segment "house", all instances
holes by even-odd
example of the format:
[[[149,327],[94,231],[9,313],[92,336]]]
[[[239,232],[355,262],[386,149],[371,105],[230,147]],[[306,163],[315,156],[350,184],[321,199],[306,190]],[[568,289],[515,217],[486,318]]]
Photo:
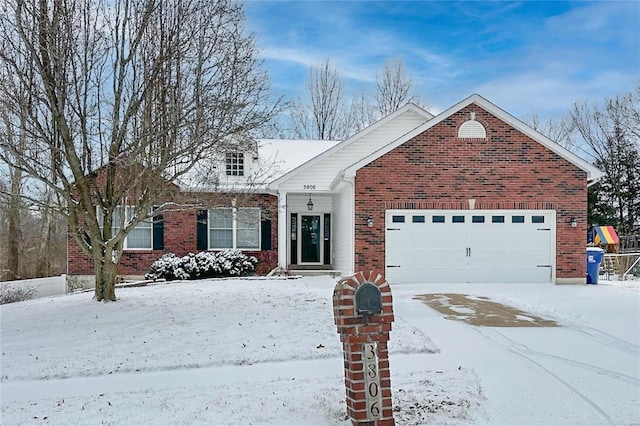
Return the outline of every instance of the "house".
[[[410,103],[343,142],[297,141],[261,141],[255,161],[268,157],[265,153],[298,154],[297,161],[289,161],[280,173],[262,181],[260,190],[251,193],[254,213],[240,212],[240,207],[211,202],[212,209],[181,213],[181,218],[164,218],[164,249],[180,254],[186,250],[215,249],[232,245],[259,254],[269,267],[277,265],[285,270],[318,269],[348,273],[364,269],[383,270],[389,283],[420,282],[586,283],[584,240],[587,228],[587,187],[598,180],[602,172],[477,94],[471,96],[435,116]],[[142,255],[133,252],[123,255],[122,268],[125,274],[142,273],[150,258],[141,263]],[[228,216],[252,218],[252,228],[228,220]],[[232,157],[225,162],[225,174],[241,168]],[[199,201],[216,198],[216,193],[194,192]],[[155,259],[162,252],[150,251]]]

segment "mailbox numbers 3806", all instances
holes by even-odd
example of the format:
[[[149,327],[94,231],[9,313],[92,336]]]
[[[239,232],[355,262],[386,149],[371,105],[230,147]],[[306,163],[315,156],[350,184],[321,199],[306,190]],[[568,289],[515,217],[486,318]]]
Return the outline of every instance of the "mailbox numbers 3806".
[[[377,343],[373,342],[374,343],[363,343],[363,354],[364,370],[367,414],[368,420],[372,420],[380,418],[381,414],[382,406],[379,371],[378,366]]]

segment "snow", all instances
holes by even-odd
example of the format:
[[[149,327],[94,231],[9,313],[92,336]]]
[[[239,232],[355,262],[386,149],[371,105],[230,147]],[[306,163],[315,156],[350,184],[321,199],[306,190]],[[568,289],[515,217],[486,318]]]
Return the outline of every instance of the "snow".
[[[272,163],[276,165],[276,171],[271,177],[272,181],[295,169],[338,144],[341,141],[319,140],[299,140],[277,139],[260,139],[258,145],[258,149],[261,160],[266,163]]]
[[[290,425],[347,425],[342,352],[332,315],[331,295],[337,279],[324,276],[293,279],[229,279],[169,282],[143,287],[117,289],[117,303],[96,303],[89,292],[1,305],[1,424],[111,425],[240,424]],[[392,285],[395,320],[389,343],[392,387],[396,424],[637,424],[640,418],[640,295],[638,281],[601,281],[598,285],[580,286],[483,284],[429,285]],[[461,293],[473,298],[486,298],[559,323],[559,327],[482,327],[451,320],[414,297],[426,293]]]

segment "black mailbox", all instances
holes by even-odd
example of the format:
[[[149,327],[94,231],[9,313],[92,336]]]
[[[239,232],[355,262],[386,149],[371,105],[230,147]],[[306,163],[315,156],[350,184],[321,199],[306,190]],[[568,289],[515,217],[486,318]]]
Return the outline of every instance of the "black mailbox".
[[[368,316],[380,314],[382,311],[381,291],[374,285],[368,282],[364,282],[357,290],[355,294],[356,310],[356,314],[361,315]]]

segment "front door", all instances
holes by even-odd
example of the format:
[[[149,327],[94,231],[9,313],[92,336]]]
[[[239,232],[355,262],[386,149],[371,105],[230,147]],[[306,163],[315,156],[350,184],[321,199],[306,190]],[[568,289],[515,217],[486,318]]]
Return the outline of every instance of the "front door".
[[[306,264],[320,263],[322,250],[321,249],[321,215],[300,215],[300,229],[301,233],[300,252],[300,257],[301,263]]]

